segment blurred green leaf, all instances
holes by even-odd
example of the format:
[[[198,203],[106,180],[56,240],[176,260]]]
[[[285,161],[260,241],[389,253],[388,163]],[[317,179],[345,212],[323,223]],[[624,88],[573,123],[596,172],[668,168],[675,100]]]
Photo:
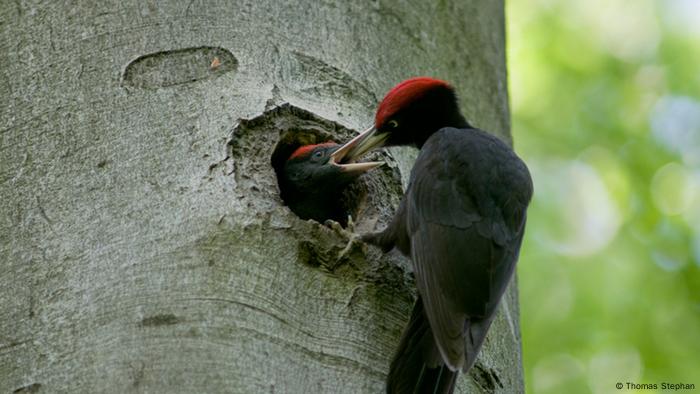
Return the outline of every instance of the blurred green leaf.
[[[700,2],[689,0],[652,1],[594,0],[512,0],[507,2],[510,84],[515,148],[531,167],[535,184],[535,198],[530,208],[527,233],[519,266],[526,387],[529,393],[616,393],[616,382],[650,383],[673,382],[693,383],[700,389],[700,204],[700,22]]]

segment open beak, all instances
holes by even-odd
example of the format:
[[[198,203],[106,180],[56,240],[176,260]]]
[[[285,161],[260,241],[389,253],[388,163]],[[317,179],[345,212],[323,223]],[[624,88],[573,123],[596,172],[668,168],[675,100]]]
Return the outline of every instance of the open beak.
[[[332,163],[341,167],[341,171],[355,173],[363,173],[384,164],[384,162],[366,162],[356,163],[355,160],[359,159],[366,153],[386,140],[386,135],[379,142],[373,134],[376,133],[374,127],[371,127],[355,137],[339,148],[331,154],[330,159]]]

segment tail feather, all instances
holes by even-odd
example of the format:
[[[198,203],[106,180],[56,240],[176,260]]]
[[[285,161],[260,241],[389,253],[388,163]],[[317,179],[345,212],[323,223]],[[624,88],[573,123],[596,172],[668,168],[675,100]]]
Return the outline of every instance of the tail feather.
[[[387,381],[387,394],[409,393],[448,394],[453,393],[458,371],[452,371],[443,363],[427,318],[424,312],[422,301],[419,297],[415,304],[408,324],[404,330],[398,349],[392,361]]]

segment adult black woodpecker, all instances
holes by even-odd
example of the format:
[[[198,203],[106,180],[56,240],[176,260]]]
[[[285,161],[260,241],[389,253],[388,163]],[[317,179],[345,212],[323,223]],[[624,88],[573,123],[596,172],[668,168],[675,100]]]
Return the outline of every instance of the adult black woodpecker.
[[[384,231],[363,236],[363,240],[387,251],[396,248],[412,259],[419,296],[392,363],[387,383],[389,393],[431,392],[452,392],[458,370],[468,371],[473,365],[494,317],[500,300],[513,274],[524,234],[527,208],[533,192],[532,181],[527,167],[508,145],[493,135],[471,126],[461,114],[454,89],[445,81],[424,77],[417,77],[401,82],[388,92],[378,107],[373,126],[340,148],[354,158],[381,146],[414,146],[420,150],[411,173],[409,186],[391,222]]]
[[[286,160],[282,169],[278,173],[278,181],[280,188],[281,196],[290,209],[302,219],[313,219],[321,223],[330,219],[344,224],[348,216],[348,210],[343,200],[342,193],[349,184],[366,172],[384,163],[382,162],[373,162],[353,163],[351,158],[345,156],[346,151],[337,152],[340,144],[331,141],[323,143],[303,146],[296,149]]]

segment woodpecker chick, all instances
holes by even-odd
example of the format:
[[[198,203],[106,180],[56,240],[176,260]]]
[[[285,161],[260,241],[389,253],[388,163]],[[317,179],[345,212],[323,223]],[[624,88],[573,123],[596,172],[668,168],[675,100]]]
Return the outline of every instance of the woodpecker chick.
[[[349,211],[343,198],[343,192],[353,181],[366,172],[383,164],[383,162],[375,162],[353,163],[353,156],[346,156],[347,150],[339,151],[340,145],[334,142],[330,141],[324,143],[299,147],[287,159],[278,178],[281,192],[281,196],[290,209],[302,219],[313,219],[322,223],[327,220],[333,220],[345,225]]]
[[[363,240],[387,251],[395,247],[411,258],[420,295],[392,363],[387,383],[387,392],[453,392],[457,370],[468,371],[473,365],[495,315],[500,300],[513,274],[525,230],[526,210],[533,192],[531,178],[527,167],[508,145],[493,135],[473,127],[462,117],[454,89],[445,81],[419,76],[402,82],[388,92],[377,109],[374,126],[339,149],[356,158],[373,149],[384,146],[412,146],[421,149],[412,169],[409,186],[389,226],[382,232],[363,236]]]

